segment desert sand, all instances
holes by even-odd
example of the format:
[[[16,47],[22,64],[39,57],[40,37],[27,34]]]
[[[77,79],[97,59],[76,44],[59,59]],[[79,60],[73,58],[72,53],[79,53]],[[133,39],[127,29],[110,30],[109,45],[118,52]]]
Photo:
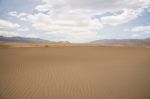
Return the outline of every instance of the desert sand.
[[[61,46],[37,47],[9,47],[4,45],[0,47],[0,99],[150,99],[150,49],[147,47],[139,47],[117,46]]]

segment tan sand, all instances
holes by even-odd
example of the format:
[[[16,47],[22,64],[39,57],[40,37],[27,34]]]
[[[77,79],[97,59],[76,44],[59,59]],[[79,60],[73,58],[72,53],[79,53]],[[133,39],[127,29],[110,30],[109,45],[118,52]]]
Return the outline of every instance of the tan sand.
[[[113,47],[83,46],[70,46],[66,47],[62,46],[58,47],[19,48],[5,48],[7,47],[0,48],[0,99],[150,99],[150,49],[145,47],[121,47],[117,46]]]

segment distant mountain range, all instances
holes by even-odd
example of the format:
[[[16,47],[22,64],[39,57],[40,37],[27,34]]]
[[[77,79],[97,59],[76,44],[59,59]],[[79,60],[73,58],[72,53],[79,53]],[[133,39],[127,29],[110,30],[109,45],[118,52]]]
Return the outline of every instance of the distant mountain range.
[[[19,37],[8,37],[0,36],[0,41],[13,42],[50,42],[48,40],[44,40],[39,38],[33,38]]]
[[[94,41],[88,43],[90,44],[94,44],[103,45],[150,45],[150,38],[146,38],[148,39],[111,39],[97,40]]]
[[[146,38],[148,39],[110,39],[96,40],[85,44],[89,44],[102,45],[149,45],[150,47],[150,38]],[[66,41],[54,42],[38,38],[33,38],[19,37],[10,37],[0,36],[0,41],[9,42],[47,42],[56,43],[60,43],[64,44],[65,43],[70,44],[70,42]]]

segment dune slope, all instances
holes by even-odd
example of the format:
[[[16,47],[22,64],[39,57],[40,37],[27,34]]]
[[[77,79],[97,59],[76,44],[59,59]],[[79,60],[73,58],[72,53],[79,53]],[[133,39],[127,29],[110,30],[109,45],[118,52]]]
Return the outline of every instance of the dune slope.
[[[95,46],[91,47],[83,46],[65,47],[61,47],[35,48],[1,48],[0,51],[0,99],[150,99],[150,49],[143,47],[101,47]]]

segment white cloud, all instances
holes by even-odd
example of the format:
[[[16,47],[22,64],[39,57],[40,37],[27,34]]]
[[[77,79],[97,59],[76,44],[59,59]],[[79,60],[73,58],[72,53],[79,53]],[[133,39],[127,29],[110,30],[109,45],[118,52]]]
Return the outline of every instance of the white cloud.
[[[54,17],[58,15],[59,14],[61,18],[61,15],[66,15],[64,16],[69,17],[64,13],[69,12],[75,12],[70,14],[74,15],[71,18],[76,17],[76,15],[82,16],[83,15],[88,16],[91,18],[95,16],[95,15],[99,15],[108,12],[115,13],[121,11],[122,11],[122,13],[117,15],[107,16],[102,17],[102,20],[103,24],[108,24],[114,26],[126,23],[138,17],[146,6],[150,5],[150,1],[148,0],[41,0],[42,2],[43,3],[35,8],[37,11],[44,12],[48,11],[49,15],[53,15]]]
[[[67,39],[76,40],[89,40],[97,38],[97,34],[99,30],[103,28],[106,24],[113,26],[115,26],[126,23],[130,21],[135,19],[142,14],[143,9],[148,5],[150,4],[150,0],[41,0],[41,4],[40,4],[35,7],[36,13],[24,13],[10,12],[9,15],[14,16],[22,20],[27,21],[32,23],[32,25],[35,29],[44,31],[44,33],[54,34],[59,35],[65,35]],[[115,13],[115,15],[108,16],[104,16],[99,19],[94,17],[97,15],[101,15],[108,12]],[[118,12],[122,12],[118,14],[117,15]]]
[[[29,14],[25,13],[17,13],[16,11],[12,11],[7,14],[14,17],[16,17],[22,20],[26,20],[26,18],[25,17]]]
[[[83,14],[75,14],[80,12],[63,12],[63,14],[59,14],[51,15],[42,13],[38,13],[33,15],[32,14],[28,15],[27,20],[31,22],[33,27],[38,30],[41,30],[49,33],[50,34],[62,35],[66,35],[67,38],[68,36],[73,39],[78,39],[78,40],[82,38],[84,40],[88,38],[88,39],[92,38],[93,40],[93,36],[96,37],[95,32],[92,32],[101,29],[103,26],[99,21],[98,19],[91,19],[90,17]]]
[[[40,12],[31,16],[36,18],[43,12],[48,12],[48,14],[42,13],[46,15],[46,19],[43,20],[49,19],[47,20],[49,23],[49,20],[57,20],[62,22],[62,21],[66,23],[67,22],[73,21],[77,19],[82,21],[84,16],[84,20],[88,20],[96,15],[108,12],[117,13],[118,11],[122,11],[122,13],[120,14],[109,16],[105,16],[101,18],[102,22],[101,25],[104,24],[108,24],[114,26],[115,26],[126,23],[138,17],[142,12],[145,7],[150,4],[150,1],[146,0],[120,0],[122,1],[118,0],[41,0],[42,4],[36,6],[35,9],[36,10]],[[27,19],[24,17],[28,16],[30,17],[31,15],[32,14],[28,15],[27,13],[23,13],[17,14],[17,12],[10,12],[9,14],[13,16],[15,16],[23,20]],[[30,21],[34,22],[32,20]],[[70,21],[65,21],[68,20]],[[35,27],[35,25],[33,22],[34,25]]]
[[[29,34],[26,34],[25,37],[34,38],[39,38],[39,36],[35,34],[31,34],[33,33]]]
[[[32,38],[30,37],[35,38],[39,38],[39,36],[35,34],[32,33],[28,34],[23,34],[18,32],[10,31],[0,31],[0,36],[11,37],[18,37],[16,36],[23,37],[28,37]]]
[[[148,26],[138,26],[131,29],[131,32],[137,32],[146,33],[150,33],[150,25],[146,25]]]
[[[46,5],[39,5],[34,8],[40,12],[45,12],[50,11],[51,7],[52,6]]]
[[[91,19],[85,16],[80,16],[76,15],[76,17],[71,17],[74,15],[68,15],[70,14],[66,13],[63,15],[62,16],[58,15],[52,16],[41,13],[40,13],[33,15],[29,15],[28,18],[28,20],[32,22],[34,27],[37,29],[38,29],[51,32],[56,32],[60,33],[64,31],[66,33],[83,32],[85,32],[89,30],[93,30],[102,28],[102,24],[98,21],[100,20],[95,19]]]
[[[121,14],[109,16],[105,16],[101,18],[103,24],[108,24],[109,25],[116,26],[121,24],[126,23],[136,18],[141,14],[142,10],[143,9],[136,10],[126,9],[125,8]]]
[[[21,36],[19,33],[7,31],[0,31],[0,36],[12,37],[15,36]]]
[[[133,34],[132,37],[135,38],[141,36],[138,34]]]
[[[29,29],[27,28],[23,28],[18,24],[11,22],[7,20],[4,20],[0,19],[0,29],[4,29],[5,30],[0,30],[0,35],[3,36],[8,36],[6,37],[11,36],[9,37],[14,36],[24,36],[20,33],[18,32],[22,32],[29,31]]]
[[[123,8],[135,9],[145,5],[149,4],[150,2],[149,0],[41,0],[46,6],[48,5],[56,9],[60,9],[59,8],[61,9],[65,7],[69,7],[71,9],[83,9],[83,10],[87,9],[94,10],[104,11],[113,10],[111,9],[115,10],[119,10]]]
[[[21,32],[25,32],[30,30],[27,28],[18,28],[17,31]]]
[[[7,13],[12,16],[19,17],[17,18],[23,17],[27,15],[26,13],[17,13],[16,11],[12,11],[12,12]]]
[[[17,12],[15,11],[11,11],[13,12],[9,12],[8,15],[14,16],[17,17]]]
[[[17,24],[9,21],[0,19],[0,28],[9,29],[19,28],[21,26]]]

